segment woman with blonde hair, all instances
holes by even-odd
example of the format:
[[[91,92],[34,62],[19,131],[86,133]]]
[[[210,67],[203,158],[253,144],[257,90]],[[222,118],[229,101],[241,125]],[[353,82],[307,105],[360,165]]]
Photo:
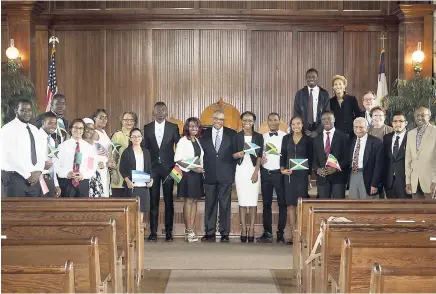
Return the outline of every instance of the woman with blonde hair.
[[[370,110],[371,121],[372,119],[372,124],[368,129],[368,134],[376,137],[380,139],[381,140],[383,140],[383,136],[387,134],[391,133],[395,130],[393,128],[384,124],[385,120],[385,117],[386,113],[384,109],[378,106],[375,107]]]
[[[335,128],[351,136],[353,135],[353,123],[354,119],[361,116],[361,111],[359,106],[358,101],[355,96],[348,95],[345,92],[347,85],[347,81],[345,77],[341,75],[335,75],[332,79],[332,84],[333,90],[335,95],[330,99],[330,110],[334,113],[335,121]]]

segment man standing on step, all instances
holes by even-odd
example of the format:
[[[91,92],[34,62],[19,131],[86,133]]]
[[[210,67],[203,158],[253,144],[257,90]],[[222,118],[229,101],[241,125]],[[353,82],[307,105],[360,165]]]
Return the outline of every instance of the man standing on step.
[[[263,203],[263,223],[264,231],[262,235],[257,238],[257,242],[264,242],[269,243],[273,241],[272,226],[272,209],[273,191],[276,191],[279,213],[279,218],[277,234],[277,242],[281,243],[285,243],[284,234],[284,229],[286,225],[287,215],[287,207],[285,201],[285,195],[283,179],[280,168],[280,155],[267,152],[264,153],[260,170],[261,174],[261,188]],[[263,134],[264,142],[265,143],[264,150],[269,150],[266,147],[268,143],[273,145],[279,153],[281,151],[282,141],[286,133],[279,129],[280,121],[280,117],[278,113],[273,112],[268,115],[268,122],[269,132]]]
[[[172,231],[173,227],[174,208],[173,199],[173,192],[174,180],[169,175],[174,164],[174,147],[178,142],[180,138],[179,130],[177,125],[169,122],[166,119],[168,114],[167,105],[163,102],[157,102],[154,106],[153,113],[156,120],[144,126],[144,146],[149,149],[152,163],[153,181],[153,185],[151,189],[150,200],[150,234],[147,241],[157,241],[157,236],[159,209],[160,195],[160,187],[162,182],[163,193],[165,205],[165,221],[166,241],[173,241]]]
[[[219,204],[219,227],[221,235],[221,242],[229,242],[231,207],[231,195],[232,185],[234,182],[236,163],[232,156],[232,145],[233,137],[237,134],[234,130],[224,127],[225,113],[219,109],[213,113],[213,127],[206,130],[200,140],[204,153],[203,161],[205,170],[203,184],[205,191],[205,235],[201,238],[202,242],[215,242],[216,238],[217,210]]]

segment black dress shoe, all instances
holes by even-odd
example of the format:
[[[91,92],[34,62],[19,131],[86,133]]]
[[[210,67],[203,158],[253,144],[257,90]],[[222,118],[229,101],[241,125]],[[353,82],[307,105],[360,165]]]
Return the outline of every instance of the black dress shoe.
[[[147,239],[147,241],[150,241],[148,242],[153,241],[157,241],[157,235],[152,233],[152,235],[151,233]]]
[[[248,243],[254,243],[254,236],[248,236]]]
[[[208,234],[204,235],[201,239],[201,242],[215,242],[216,240],[216,236],[214,235],[206,235]]]
[[[229,242],[229,236],[227,235],[222,235],[221,238],[220,242]]]
[[[284,236],[285,235],[281,232],[277,232],[277,243],[286,243]]]
[[[173,240],[173,238],[172,233],[166,233],[166,237],[165,241],[170,242],[174,241]]]
[[[261,236],[256,239],[257,242],[264,243],[272,243],[273,241],[273,235],[270,233],[266,231],[261,235]]]

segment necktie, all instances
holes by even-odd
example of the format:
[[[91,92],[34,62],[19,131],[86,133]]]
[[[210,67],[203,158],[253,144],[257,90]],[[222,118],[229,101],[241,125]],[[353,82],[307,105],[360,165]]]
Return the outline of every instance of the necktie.
[[[358,168],[359,155],[360,147],[360,137],[357,141],[355,150],[352,163],[352,172],[355,173],[357,172]]]
[[[328,157],[330,153],[331,147],[330,139],[329,134],[331,132],[326,132],[327,137],[326,140],[325,147],[325,151],[326,157]]]
[[[51,148],[49,147],[53,146],[51,144],[51,137],[52,136],[48,135],[47,140],[47,142],[49,154],[51,153]],[[49,173],[52,178],[54,176],[53,167],[53,166],[49,169]],[[53,161],[53,159],[50,160]]]
[[[37,159],[35,143],[34,137],[31,131],[29,126],[27,124],[27,129],[29,134],[31,146],[31,160],[33,165],[35,165],[37,163]]]
[[[399,150],[399,138],[401,137],[397,136],[396,135],[396,139],[393,147],[393,157],[396,158],[398,154]]]
[[[278,132],[270,132],[269,135],[270,137],[274,136],[278,136]]]
[[[310,125],[312,125],[314,121],[313,114],[313,89],[310,89],[309,99],[308,101],[307,118],[307,123]]]
[[[74,155],[73,170],[74,173],[79,173],[80,169],[80,163],[77,162],[80,160],[82,159],[78,159],[79,153],[80,153],[80,149],[79,142],[76,142],[76,146]],[[79,184],[78,180],[72,179],[72,183],[74,187],[77,187]]]
[[[219,133],[219,131],[217,131],[215,142],[215,147],[216,153],[218,153],[221,143],[221,139]]]

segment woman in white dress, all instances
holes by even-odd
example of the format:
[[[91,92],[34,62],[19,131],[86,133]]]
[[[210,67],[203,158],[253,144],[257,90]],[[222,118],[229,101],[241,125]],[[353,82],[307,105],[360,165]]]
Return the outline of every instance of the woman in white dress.
[[[109,157],[108,151],[111,145],[111,141],[109,137],[106,133],[104,129],[106,127],[108,119],[106,109],[97,109],[94,113],[93,118],[95,123],[96,133],[98,134],[98,138],[95,143],[99,143],[104,149],[103,151],[101,148],[98,154],[108,157],[107,163],[104,168],[105,169],[100,170],[101,178],[101,182],[103,186],[103,193],[102,197],[109,197],[110,193],[109,172],[108,168],[113,168],[113,164]]]
[[[233,158],[237,160],[237,165],[236,169],[235,182],[237,192],[239,207],[241,227],[241,242],[245,242],[254,243],[254,227],[257,210],[258,198],[260,187],[260,167],[264,144],[262,135],[254,131],[254,125],[256,118],[254,113],[247,111],[241,115],[243,130],[234,137],[233,146]],[[252,154],[243,151],[245,143],[253,143],[259,147],[253,150]],[[249,211],[250,221],[249,228],[247,229],[246,221],[247,207]]]

